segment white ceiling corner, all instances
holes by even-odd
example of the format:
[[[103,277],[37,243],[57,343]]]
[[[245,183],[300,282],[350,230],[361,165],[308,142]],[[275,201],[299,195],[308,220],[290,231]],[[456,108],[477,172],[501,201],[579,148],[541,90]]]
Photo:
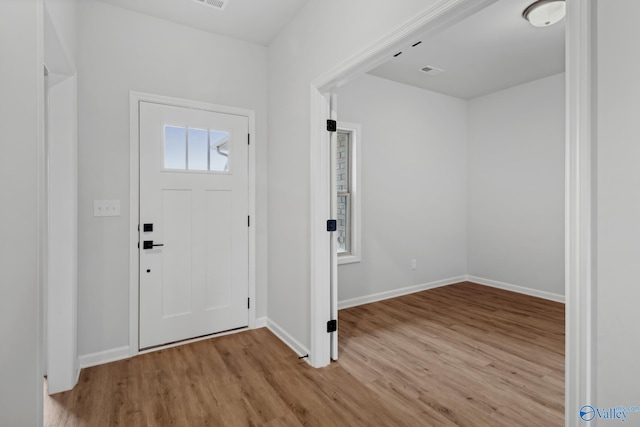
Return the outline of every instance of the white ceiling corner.
[[[440,32],[421,39],[409,41],[405,48],[401,49],[403,53],[369,72],[369,74],[463,99],[470,99],[563,72],[565,63],[564,40],[565,20],[550,27],[535,28],[522,17],[522,12],[534,0],[499,0],[484,9]],[[435,67],[445,71],[437,75],[429,75],[420,70],[426,66]],[[419,40],[423,42],[415,47],[410,46]]]
[[[200,30],[266,46],[270,43],[284,27],[304,6],[308,0],[230,0],[224,11],[193,0],[98,0],[109,4],[166,20]]]

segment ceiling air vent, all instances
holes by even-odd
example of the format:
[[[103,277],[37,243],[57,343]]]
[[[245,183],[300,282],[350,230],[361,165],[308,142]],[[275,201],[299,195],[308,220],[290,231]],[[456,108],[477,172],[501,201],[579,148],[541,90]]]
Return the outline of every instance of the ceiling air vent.
[[[199,3],[215,8],[219,10],[224,10],[228,4],[230,0],[193,0],[198,3]]]
[[[426,66],[426,67],[421,68],[421,71],[429,75],[434,76],[439,74],[443,72],[444,70],[434,67],[430,66]]]

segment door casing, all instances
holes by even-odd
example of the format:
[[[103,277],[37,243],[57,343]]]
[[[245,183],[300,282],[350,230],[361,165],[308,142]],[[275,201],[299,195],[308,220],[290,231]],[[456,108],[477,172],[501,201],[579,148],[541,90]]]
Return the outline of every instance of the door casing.
[[[248,156],[249,168],[249,186],[248,197],[249,215],[252,220],[249,229],[249,253],[248,257],[249,289],[249,297],[251,302],[249,310],[249,329],[256,328],[256,285],[256,231],[255,220],[256,216],[255,148],[256,144],[255,131],[255,112],[252,110],[209,103],[131,91],[130,96],[130,244],[130,269],[129,273],[130,293],[129,346],[129,357],[139,354],[196,341],[209,338],[208,337],[198,338],[158,347],[141,352],[138,347],[139,337],[139,270],[138,229],[140,208],[139,204],[140,164],[139,119],[139,102],[150,102],[173,106],[248,117],[250,140]],[[222,333],[215,336],[226,335]]]

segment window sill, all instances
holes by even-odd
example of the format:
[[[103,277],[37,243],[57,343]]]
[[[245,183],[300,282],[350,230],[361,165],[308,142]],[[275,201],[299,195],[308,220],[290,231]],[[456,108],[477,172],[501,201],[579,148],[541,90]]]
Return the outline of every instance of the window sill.
[[[338,255],[338,265],[356,263],[360,262],[360,258],[359,256],[351,255]]]

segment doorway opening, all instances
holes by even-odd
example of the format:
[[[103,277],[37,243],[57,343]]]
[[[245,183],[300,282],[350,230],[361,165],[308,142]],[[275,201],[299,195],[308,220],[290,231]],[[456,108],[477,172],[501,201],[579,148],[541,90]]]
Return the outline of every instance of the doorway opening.
[[[591,223],[590,202],[592,181],[590,166],[592,112],[590,103],[591,83],[590,66],[594,47],[591,29],[592,2],[569,1],[567,3],[566,56],[566,117],[565,220],[565,290],[567,315],[566,320],[566,412],[573,414],[582,402],[589,401],[592,391],[591,338],[593,334],[592,313],[591,244]],[[327,172],[329,168],[328,136],[323,128],[324,121],[330,117],[330,94],[354,78],[376,67],[404,48],[460,21],[495,2],[487,0],[482,2],[456,1],[443,2],[392,34],[376,46],[360,53],[314,81],[311,90],[311,105],[312,123],[311,138],[312,166],[312,224],[327,220],[330,196]],[[331,279],[330,268],[335,262],[330,252],[331,242],[312,225],[311,245],[312,276],[311,281],[311,346],[310,363],[315,366],[324,366],[330,362],[330,339],[323,328],[331,312],[331,296],[327,296],[324,290]],[[337,283],[330,288],[337,293]]]

